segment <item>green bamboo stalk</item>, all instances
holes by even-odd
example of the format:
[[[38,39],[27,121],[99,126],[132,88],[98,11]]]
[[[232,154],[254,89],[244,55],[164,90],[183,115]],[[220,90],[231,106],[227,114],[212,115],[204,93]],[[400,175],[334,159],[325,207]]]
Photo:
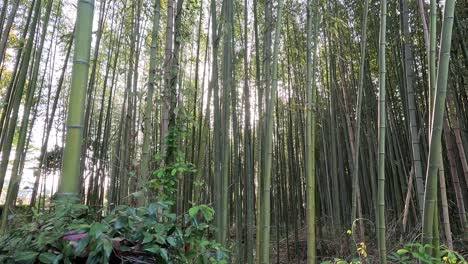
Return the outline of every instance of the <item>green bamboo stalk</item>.
[[[174,22],[174,39],[173,37],[174,45],[172,55],[170,70],[169,90],[167,95],[169,100],[168,119],[168,137],[164,140],[168,140],[167,142],[165,157],[165,164],[170,165],[175,161],[176,150],[177,146],[177,139],[175,135],[174,135],[176,127],[176,110],[178,97],[177,92],[177,83],[179,80],[179,76],[183,76],[180,73],[181,70],[179,56],[180,58],[180,50],[182,34],[181,35],[182,28],[183,6],[184,0],[178,0],[176,6]],[[169,140],[172,141],[173,140],[175,142],[169,143]]]
[[[386,263],[386,240],[385,233],[386,228],[385,223],[385,159],[386,119],[387,112],[386,111],[386,86],[385,88],[386,80],[386,51],[386,28],[387,6],[387,0],[381,0],[380,4],[380,22],[379,45],[378,62],[379,60],[379,87],[378,110],[378,179],[377,199],[378,217],[378,244],[380,259],[380,263]]]
[[[339,132],[337,118],[337,101],[338,99],[336,89],[337,91],[336,70],[336,55],[337,51],[332,48],[332,37],[329,31],[328,51],[327,56],[329,60],[329,66],[327,72],[329,79],[329,95],[328,99],[329,107],[329,118],[330,122],[329,127],[330,139],[330,160],[331,158],[330,167],[330,173],[333,192],[332,199],[332,221],[334,232],[337,232],[341,227],[342,222],[341,215],[341,207],[339,174],[338,155],[338,136]]]
[[[92,115],[94,111],[95,98],[97,92],[96,89],[96,79],[99,79],[99,72],[97,67],[100,63],[99,57],[104,23],[108,9],[106,5],[106,0],[100,1],[98,20],[98,28],[96,32],[94,47],[94,53],[91,60],[93,62],[91,68],[87,90],[86,108],[84,117],[83,138],[83,143],[81,147],[81,155],[82,157],[80,167],[81,179],[85,170],[85,166],[87,159],[88,147],[91,143],[92,139],[91,132],[92,124],[90,121]],[[91,164],[91,175],[88,176],[88,188],[86,198],[86,202],[89,204],[94,204],[98,198],[98,192],[93,191],[96,189],[95,183],[96,179],[94,166],[96,162],[95,156],[98,151],[93,151],[92,158],[88,160]],[[97,144],[97,141],[93,142]]]
[[[254,23],[255,51],[256,71],[257,105],[257,110],[258,116],[256,133],[256,140],[254,137],[254,146],[257,145],[254,149],[254,167],[256,167],[255,174],[257,179],[255,203],[256,227],[256,234],[255,253],[256,251],[255,263],[260,264],[261,246],[261,228],[262,224],[261,205],[262,181],[262,148],[264,115],[263,114],[263,91],[261,79],[260,49],[260,45],[258,29],[258,22],[257,1],[253,1]]]
[[[258,159],[259,170],[258,177],[258,199],[257,203],[258,213],[257,239],[258,263],[260,263],[263,255],[263,237],[262,232],[265,222],[263,211],[264,202],[263,198],[264,182],[264,174],[263,170],[265,167],[265,160],[266,160],[264,147],[266,138],[266,120],[267,102],[269,99],[269,94],[271,83],[271,34],[273,26],[272,23],[272,0],[264,1],[264,19],[263,50],[263,83],[258,86],[258,106],[259,110],[258,129]]]
[[[316,119],[315,112],[317,107],[316,104],[316,85],[315,78],[316,60],[317,34],[318,28],[317,7],[317,1],[312,0],[308,0],[307,5],[307,92],[306,115],[306,160],[307,194],[307,212],[307,253],[308,263],[316,263],[316,251],[315,228],[316,203],[315,198],[315,147]]]
[[[143,118],[144,126],[144,130],[142,150],[141,177],[139,181],[140,186],[139,190],[143,190],[146,184],[150,177],[150,166],[149,168],[150,160],[150,147],[152,130],[151,129],[151,121],[153,105],[153,98],[155,82],[156,68],[157,45],[158,41],[159,22],[160,16],[160,0],[154,0],[153,19],[153,23],[151,39],[150,56],[150,61],[148,79],[148,90],[146,100],[144,119]],[[147,196],[143,195],[138,200],[138,204],[142,206],[145,202]]]
[[[354,143],[355,155],[353,169],[352,195],[352,199],[351,220],[352,222],[356,218],[357,198],[359,191],[359,159],[360,149],[361,129],[362,107],[362,103],[364,80],[364,73],[366,54],[367,36],[368,4],[368,0],[365,0],[363,12],[363,21],[361,39],[360,65],[359,72],[359,79],[357,95],[356,118],[356,132],[355,136],[356,138]]]
[[[210,129],[211,107],[208,107],[212,100],[212,96],[213,86],[208,83],[208,93],[206,102],[208,103],[204,114],[202,112],[204,102],[203,98],[200,103],[199,128],[198,140],[199,144],[199,151],[197,154],[197,170],[195,178],[195,181],[199,183],[203,180],[203,176],[208,174],[207,169],[206,163],[209,156],[209,147],[211,147],[207,143],[210,139]],[[193,200],[195,204],[202,202],[202,192],[203,186],[199,184],[196,184],[194,189]],[[203,77],[207,71],[208,52],[210,37],[208,33],[206,36],[206,43],[203,66],[204,64]],[[208,24],[210,27],[211,20],[211,16],[209,16],[208,20]],[[205,79],[203,79],[201,87],[205,87]]]
[[[83,128],[84,111],[89,67],[89,63],[91,40],[91,35],[94,7],[94,0],[78,0],[75,39],[75,44],[70,95],[67,123],[67,130],[62,167],[62,174],[59,183],[57,197],[73,196],[78,196],[80,187],[80,158]]]
[[[254,257],[253,255],[255,242],[253,229],[254,225],[254,181],[253,179],[254,173],[253,154],[251,144],[252,137],[251,128],[250,94],[249,79],[248,44],[248,0],[244,0],[244,22],[243,26],[244,46],[243,62],[244,78],[243,96],[245,113],[244,118],[244,157],[245,163],[244,167],[245,181],[245,206],[246,224],[245,222],[246,230],[246,236],[245,251],[247,264],[254,264]]]
[[[437,175],[440,165],[441,139],[447,87],[448,71],[449,66],[453,24],[454,16],[455,0],[446,0],[444,14],[441,36],[441,42],[439,54],[439,61],[437,75],[437,82],[435,87],[433,112],[432,119],[432,125],[430,137],[428,164],[426,178],[425,198],[422,233],[422,240],[423,244],[432,244],[434,237],[439,234],[433,234],[436,207],[437,193]]]
[[[233,87],[232,76],[232,49],[233,15],[233,0],[226,0],[224,6],[224,21],[225,25],[223,45],[223,56],[222,61],[223,71],[222,75],[223,87],[223,92],[221,126],[222,135],[221,136],[221,175],[219,175],[221,178],[221,205],[222,207],[220,212],[218,212],[221,216],[220,235],[220,241],[223,245],[227,242],[228,228],[228,215],[229,205],[228,205],[230,158],[230,143],[229,139],[230,121],[230,107],[231,95]]]
[[[277,11],[277,17],[274,42],[272,62],[272,79],[270,97],[267,104],[266,119],[265,139],[263,152],[265,157],[264,166],[262,171],[263,175],[262,204],[262,220],[263,224],[261,233],[262,239],[260,264],[269,264],[270,224],[270,194],[271,182],[272,148],[273,117],[277,99],[278,73],[278,63],[281,28],[283,1],[278,0]]]
[[[439,170],[439,175],[440,191],[441,203],[443,218],[442,224],[444,229],[445,243],[448,248],[452,250],[453,250],[453,244],[452,233],[450,223],[450,221],[448,203],[447,195],[446,190],[446,184],[444,167],[442,164]],[[442,158],[442,156],[439,157]],[[437,218],[434,219],[437,220]]]
[[[100,106],[97,124],[97,131],[94,138],[94,145],[97,148],[92,152],[93,171],[96,175],[93,180],[92,189],[90,185],[88,188],[88,193],[92,191],[93,195],[88,195],[88,202],[90,202],[90,196],[95,204],[91,204],[98,212],[103,205],[102,201],[105,194],[104,191],[104,161],[107,156],[107,140],[105,134],[108,130],[107,124],[104,120],[106,94],[109,94],[108,87],[108,81],[110,77],[112,59],[116,44],[119,41],[112,30],[109,35],[109,47],[107,50],[107,60],[105,68],[105,73],[102,81],[103,85],[98,105]],[[113,5],[111,12],[112,13],[111,20],[112,24],[116,24],[115,5]],[[102,30],[99,27],[98,30]],[[86,113],[85,115],[85,121],[86,119]],[[112,95],[112,90],[110,92]]]
[[[445,118],[444,123],[444,139],[447,151],[447,156],[448,156],[450,172],[451,176],[451,180],[455,194],[457,204],[458,214],[460,222],[462,229],[464,239],[468,239],[468,226],[466,217],[467,217],[463,198],[462,189],[460,185],[460,180],[458,174],[457,166],[455,158],[455,148],[454,143],[452,140],[453,136],[451,134],[450,128],[448,124],[447,118]]]
[[[429,99],[430,97],[429,104],[429,129],[432,125],[432,117],[436,85],[436,41],[437,13],[436,0],[430,0],[430,8],[429,31],[429,50],[428,55],[429,55],[428,59],[429,79]]]
[[[121,136],[121,129],[119,129],[117,133],[117,138],[115,141],[115,145],[112,150],[111,156],[112,160],[112,164],[110,172],[110,187],[107,196],[108,201],[110,209],[113,209],[118,202],[119,194],[118,188],[117,179],[119,171],[118,164],[118,152],[120,144]],[[119,31],[117,49],[114,57],[112,78],[110,90],[110,94],[108,98],[107,108],[105,122],[106,124],[104,134],[104,141],[108,143],[108,136],[110,133],[110,125],[112,113],[111,114],[112,99],[114,95],[116,76],[117,65],[120,53],[120,48],[122,43],[121,39],[122,33],[122,26]],[[119,121],[121,121],[124,111],[122,111]],[[121,122],[119,124],[119,128],[121,128]],[[123,15],[122,18],[123,21]]]
[[[437,72],[436,63],[436,34],[437,13],[436,0],[431,0],[430,3],[429,33],[429,43],[428,60],[429,82],[429,107],[428,105],[429,113],[428,117],[429,137],[429,142],[430,144],[432,129],[432,119],[434,111],[434,102],[436,87],[436,70]],[[433,215],[434,227],[431,231],[432,232],[431,237],[433,237],[433,240],[431,244],[435,246],[435,238],[439,236],[438,232],[436,234],[433,232],[438,231],[435,227],[438,222],[437,211],[437,194],[435,194],[435,204],[436,208]],[[439,164],[438,172],[440,170],[440,166],[443,166],[442,162],[441,153],[442,149],[440,148],[438,151],[438,159],[437,163]],[[436,252],[429,249],[428,251],[434,253]]]
[[[220,118],[219,88],[218,81],[218,53],[219,45],[217,31],[216,0],[211,0],[211,7],[212,27],[211,31],[212,37],[212,44],[213,46],[212,51],[213,55],[212,60],[212,68],[211,85],[213,90],[214,120],[213,138],[214,156],[214,177],[213,181],[214,189],[214,208],[215,212],[221,212],[221,181],[220,172],[221,162],[219,157],[220,155]],[[215,226],[219,229],[221,226],[221,213],[215,213]],[[221,242],[220,232],[216,232],[216,241]]]
[[[199,173],[203,171],[200,159],[200,155],[204,150],[205,146],[203,144],[201,135],[203,126],[203,113],[204,95],[200,99],[199,92],[199,85],[200,57],[202,33],[203,15],[204,11],[203,2],[201,2],[199,9],[199,16],[197,30],[196,46],[194,86],[195,90],[193,98],[193,104],[192,113],[194,120],[198,118],[198,122],[193,122],[192,126],[191,147],[191,153],[190,158],[192,163],[196,165],[198,169],[196,173],[191,173],[184,178],[185,183],[187,186],[187,190],[184,194],[184,199],[185,205],[187,208],[190,201],[196,204],[199,196],[196,189],[200,187],[199,184],[195,184],[195,182],[199,182]],[[202,81],[201,92],[203,95],[204,79]],[[199,105],[200,109],[197,115],[197,108]],[[195,153],[196,145],[199,151]],[[203,72],[203,77],[205,73]],[[204,67],[205,71],[206,67]],[[206,63],[206,56],[205,61]]]
[[[407,100],[408,105],[411,141],[413,164],[414,172],[416,180],[416,189],[418,200],[418,206],[421,216],[422,216],[424,200],[424,188],[421,155],[421,146],[419,136],[419,132],[417,124],[417,112],[415,98],[415,92],[413,87],[414,81],[413,55],[410,46],[409,24],[408,21],[409,13],[407,0],[402,0],[402,8],[404,39],[405,68]]]
[[[171,81],[172,56],[173,44],[174,15],[174,0],[168,0],[166,4],[167,15],[166,18],[165,50],[164,69],[164,85],[162,94],[163,102],[161,106],[161,110],[162,114],[161,118],[160,135],[160,149],[161,157],[163,157],[162,164],[163,166],[164,162],[164,158],[166,157],[166,151],[167,147],[166,140],[168,133],[169,118],[170,100],[169,89]]]
[[[133,84],[133,79],[136,62],[136,46],[138,45],[137,38],[137,30],[135,10],[138,5],[138,1],[132,1],[129,6],[130,12],[130,16],[129,18],[130,22],[128,36],[130,40],[130,45],[127,59],[128,65],[126,69],[124,102],[122,105],[122,113],[120,123],[121,129],[118,130],[121,134],[121,146],[119,146],[119,172],[118,176],[119,180],[119,202],[123,202],[124,200],[129,198],[128,193],[129,195],[130,157],[132,136],[133,112],[134,108],[133,104],[135,96],[132,92]]]

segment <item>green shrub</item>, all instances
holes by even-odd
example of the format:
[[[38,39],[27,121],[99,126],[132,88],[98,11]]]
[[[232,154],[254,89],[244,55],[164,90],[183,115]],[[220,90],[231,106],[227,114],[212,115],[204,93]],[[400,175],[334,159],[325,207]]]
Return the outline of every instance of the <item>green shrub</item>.
[[[466,260],[460,254],[445,247],[441,247],[439,254],[440,257],[436,258],[427,253],[427,248],[434,248],[433,246],[428,244],[424,245],[417,243],[408,243],[402,248],[393,253],[388,258],[394,262],[392,263],[406,264],[418,262],[419,263],[426,263],[430,264],[433,263],[456,264],[467,264]]]
[[[193,263],[227,263],[228,252],[218,244],[210,240],[210,222],[213,218],[214,212],[210,207],[203,205],[192,207],[187,214],[178,217],[169,210],[172,202],[157,202],[141,208],[134,208],[126,206],[120,206],[116,208],[100,222],[96,222],[90,215],[87,206],[66,201],[62,201],[53,205],[55,209],[52,213],[35,215],[32,222],[14,230],[8,234],[0,238],[0,263],[135,263]]]

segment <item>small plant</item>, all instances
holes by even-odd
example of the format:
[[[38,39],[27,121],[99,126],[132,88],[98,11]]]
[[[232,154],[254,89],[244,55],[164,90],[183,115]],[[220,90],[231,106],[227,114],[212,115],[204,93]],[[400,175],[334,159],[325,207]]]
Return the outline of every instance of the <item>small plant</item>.
[[[356,264],[367,263],[367,247],[366,242],[362,241],[358,243],[355,238],[353,230],[350,229],[346,231],[346,235],[351,236],[353,243],[354,248],[355,246],[356,252],[358,254],[352,254],[354,255],[349,261],[339,258],[333,258],[333,260],[329,260],[321,262],[321,264]]]
[[[353,222],[351,230],[347,230],[347,234],[352,237],[353,242],[357,252],[358,258],[352,260],[350,263],[366,263],[368,255],[367,254],[367,246],[365,242],[365,241],[356,242],[355,232],[354,231],[356,226],[356,222],[360,220],[367,220],[365,219],[355,219]]]
[[[466,260],[458,253],[447,248],[443,246],[440,251],[440,258],[436,258],[427,253],[427,249],[433,249],[434,247],[428,244],[424,245],[418,243],[408,243],[402,248],[393,253],[388,258],[394,263],[404,264],[409,263],[414,263],[416,260],[420,263],[426,263],[430,264],[433,263],[456,264],[467,264]]]

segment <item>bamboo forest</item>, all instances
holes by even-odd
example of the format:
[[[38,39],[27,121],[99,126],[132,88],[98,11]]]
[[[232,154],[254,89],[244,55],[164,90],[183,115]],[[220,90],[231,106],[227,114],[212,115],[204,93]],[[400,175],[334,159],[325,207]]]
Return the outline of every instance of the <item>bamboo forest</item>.
[[[468,1],[462,0],[69,0],[0,0],[0,264],[27,263],[246,264],[328,264],[417,263],[466,264],[468,259]]]

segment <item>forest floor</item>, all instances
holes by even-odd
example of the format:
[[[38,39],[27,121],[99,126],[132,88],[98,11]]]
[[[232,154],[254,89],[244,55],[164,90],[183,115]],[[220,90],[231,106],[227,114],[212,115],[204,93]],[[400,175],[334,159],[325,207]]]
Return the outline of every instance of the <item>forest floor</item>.
[[[354,258],[358,257],[357,249],[360,243],[364,242],[368,263],[378,263],[378,256],[377,243],[374,232],[366,232],[364,241],[358,240],[355,236],[347,234],[347,232],[332,232],[329,230],[321,230],[317,228],[317,236],[316,240],[317,256],[320,261],[333,260],[337,258],[349,261]],[[292,263],[303,264],[307,263],[307,227],[305,226],[296,232],[290,231],[289,235],[281,237],[278,241],[273,235],[271,241],[270,257],[271,263],[280,264],[287,264]],[[390,254],[397,251],[398,249],[403,248],[406,243],[415,243],[419,242],[419,238],[420,226],[417,226],[403,235],[399,232],[395,222],[390,222],[387,226],[387,253]],[[468,259],[468,245],[459,238],[454,238],[454,250],[460,253],[466,259]],[[367,225],[365,230],[372,230]]]

